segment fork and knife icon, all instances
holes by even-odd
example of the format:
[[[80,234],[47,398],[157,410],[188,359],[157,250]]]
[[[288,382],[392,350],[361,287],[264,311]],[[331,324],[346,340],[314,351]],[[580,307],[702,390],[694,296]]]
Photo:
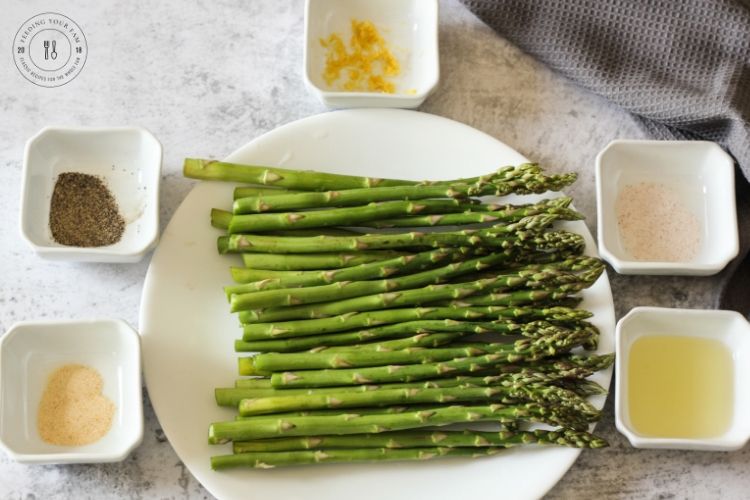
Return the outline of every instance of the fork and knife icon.
[[[50,40],[44,40],[43,44],[45,52],[44,56],[45,60],[51,59],[55,60],[57,58],[56,45],[56,40],[48,41]],[[51,48],[51,53],[50,50],[50,46]]]

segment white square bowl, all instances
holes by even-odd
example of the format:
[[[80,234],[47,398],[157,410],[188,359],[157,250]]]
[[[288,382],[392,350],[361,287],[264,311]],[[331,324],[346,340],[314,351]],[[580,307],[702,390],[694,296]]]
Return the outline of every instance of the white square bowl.
[[[376,107],[417,108],[437,86],[439,79],[438,25],[438,0],[305,0],[305,17],[304,80],[309,89],[320,98],[323,103],[332,108]],[[396,93],[356,92],[340,91],[330,88],[323,78],[326,58],[326,50],[319,41],[336,32],[348,43],[351,34],[351,19],[372,21],[384,37],[401,66],[400,74],[393,78],[397,88]]]
[[[47,259],[98,262],[137,262],[157,244],[159,227],[159,188],[162,153],[161,145],[153,135],[144,129],[135,127],[109,128],[59,128],[49,127],[42,130],[27,142],[24,155],[20,218],[21,234],[38,255]],[[65,172],[78,172],[97,176],[103,179],[114,197],[126,224],[122,238],[115,244],[99,247],[79,247],[62,245],[54,241],[49,226],[50,200],[58,175]]]
[[[678,275],[709,275],[717,273],[738,254],[739,249],[734,184],[734,161],[717,144],[705,141],[662,141],[616,140],[603,149],[596,158],[596,179],[599,253],[620,274]],[[625,248],[618,227],[615,205],[618,194],[623,187],[640,182],[652,182],[668,185],[684,203],[686,207],[697,219],[701,228],[702,243],[696,257],[692,261],[678,262],[637,261]]]
[[[734,311],[677,309],[650,307],[636,307],[618,322],[616,329],[615,394],[615,420],[617,429],[626,436],[634,447],[724,451],[736,450],[744,446],[750,437],[750,325],[742,315]],[[733,360],[733,413],[729,427],[723,434],[712,438],[690,439],[647,437],[638,433],[631,424],[628,397],[629,354],[633,343],[642,337],[662,335],[707,338],[720,341],[729,349]]]
[[[0,445],[11,458],[23,463],[51,464],[109,462],[121,461],[141,442],[143,434],[143,418],[139,335],[122,320],[104,320],[25,322],[15,324],[0,340]],[[103,383],[102,393],[115,404],[115,413],[110,431],[98,441],[84,446],[59,446],[45,443],[37,432],[37,410],[48,378],[53,371],[66,364],[80,364],[93,368],[101,375]]]

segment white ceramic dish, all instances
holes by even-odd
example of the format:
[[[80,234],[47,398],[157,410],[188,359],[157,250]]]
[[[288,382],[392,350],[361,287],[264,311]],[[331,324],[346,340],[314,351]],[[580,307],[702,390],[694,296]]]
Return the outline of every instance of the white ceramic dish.
[[[115,462],[123,460],[142,441],[143,423],[140,352],[139,335],[122,320],[98,320],[86,320],[23,322],[15,324],[0,340],[0,445],[11,458],[23,463],[52,464],[71,463]],[[101,375],[103,383],[102,394],[115,404],[115,414],[110,431],[97,442],[83,446],[59,446],[45,443],[37,432],[37,410],[48,378],[53,371],[66,364],[81,364],[93,368]]]
[[[750,323],[740,314],[734,311],[677,309],[648,307],[636,307],[618,322],[616,330],[616,361],[615,416],[617,429],[626,436],[634,447],[724,451],[736,450],[744,446],[750,437],[750,393],[747,388],[750,377]],[[682,336],[714,339],[723,343],[732,353],[734,368],[733,414],[730,426],[724,434],[713,438],[697,439],[657,438],[640,435],[631,424],[628,400],[628,368],[630,348],[637,339],[654,335]]]
[[[333,108],[379,107],[417,108],[437,86],[439,79],[438,29],[438,0],[305,0],[305,17],[304,80],[309,89],[326,105]],[[322,77],[326,59],[326,49],[321,46],[320,39],[326,39],[331,33],[338,33],[348,46],[351,35],[351,19],[372,21],[387,41],[391,50],[400,63],[401,71],[393,80],[397,91],[393,94],[370,92],[355,92],[341,91],[329,86]]]
[[[161,145],[153,135],[144,129],[135,127],[101,128],[67,127],[62,128],[46,127],[27,142],[24,155],[20,218],[21,234],[38,255],[47,259],[99,262],[137,262],[157,244],[159,228],[158,212],[159,189],[162,154]],[[58,175],[65,172],[79,172],[102,177],[115,199],[127,226],[120,241],[110,246],[86,248],[61,245],[53,240],[49,226],[49,215],[51,195]]]
[[[539,498],[559,480],[579,455],[579,450],[565,448],[515,449],[487,459],[454,459],[418,463],[342,464],[279,469],[268,471],[249,470],[211,471],[209,456],[230,452],[226,446],[207,445],[207,427],[210,422],[235,418],[233,411],[215,406],[213,388],[231,385],[237,376],[233,341],[241,334],[235,316],[230,314],[221,287],[230,281],[228,268],[237,256],[218,256],[215,241],[221,232],[208,226],[209,209],[230,207],[233,185],[202,181],[192,190],[173,217],[151,262],[143,290],[140,319],[146,380],[150,396],[161,425],[178,455],[199,481],[215,496],[222,499],[271,498],[278,500],[309,498],[348,500],[354,495],[360,500],[413,499],[416,490],[420,497],[436,500],[466,498]],[[283,126],[252,141],[228,157],[227,161],[305,168],[338,173],[419,179],[445,179],[483,174],[498,167],[526,161],[520,154],[493,138],[466,125],[431,115],[401,110],[368,109],[340,111],[318,115]],[[593,321],[602,331],[599,352],[614,352],[614,312],[609,283],[605,274],[584,295],[583,307],[595,313]],[[565,226],[585,235],[589,252],[596,253],[594,242],[582,221]],[[612,369],[595,374],[594,380],[608,387]],[[604,404],[604,396],[592,400],[599,408]]]
[[[723,269],[738,253],[739,249],[734,191],[734,162],[716,143],[701,141],[662,141],[616,140],[603,149],[596,158],[596,172],[598,220],[598,239],[600,255],[622,274],[679,275],[712,275]],[[635,260],[625,247],[619,232],[615,207],[618,194],[623,187],[641,182],[665,184],[673,190],[699,222],[702,240],[697,256],[690,262],[656,262]]]

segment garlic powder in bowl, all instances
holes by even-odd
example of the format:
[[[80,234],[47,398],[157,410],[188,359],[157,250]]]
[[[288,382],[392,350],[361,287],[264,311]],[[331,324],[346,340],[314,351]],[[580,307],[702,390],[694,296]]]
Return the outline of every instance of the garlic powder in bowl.
[[[139,334],[123,321],[110,319],[30,321],[15,323],[0,339],[0,447],[10,458],[23,463],[49,464],[115,462],[122,461],[140,444],[143,434],[142,388],[141,383],[140,340]]]

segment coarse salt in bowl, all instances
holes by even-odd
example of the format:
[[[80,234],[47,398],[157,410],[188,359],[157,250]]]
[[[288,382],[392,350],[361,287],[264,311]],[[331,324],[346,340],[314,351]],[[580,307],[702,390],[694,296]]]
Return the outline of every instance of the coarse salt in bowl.
[[[739,246],[734,191],[734,161],[717,144],[705,141],[663,141],[615,140],[603,149],[596,158],[597,220],[599,253],[620,274],[680,275],[711,275],[720,271],[738,254]]]

